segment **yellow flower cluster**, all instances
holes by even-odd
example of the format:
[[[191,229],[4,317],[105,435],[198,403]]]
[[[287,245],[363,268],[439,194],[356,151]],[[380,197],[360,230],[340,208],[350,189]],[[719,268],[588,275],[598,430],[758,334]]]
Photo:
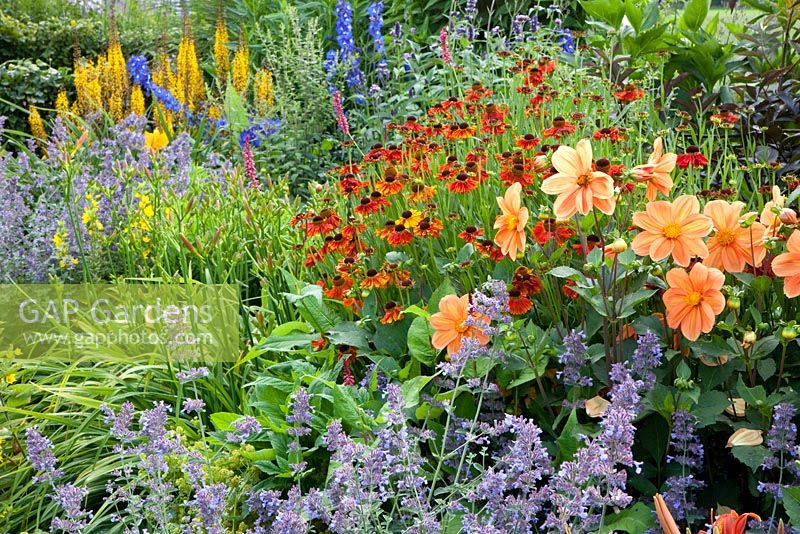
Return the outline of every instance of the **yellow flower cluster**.
[[[103,95],[107,111],[116,122],[125,117],[125,101],[129,87],[129,78],[125,59],[115,29],[112,29],[110,41],[102,71],[101,83]]]
[[[144,246],[142,250],[143,257],[148,257],[151,252],[150,244],[151,240],[149,233],[152,227],[151,222],[155,214],[155,210],[149,196],[145,194],[135,193],[134,198],[138,203],[133,214],[128,228],[128,232],[132,238],[141,242]]]
[[[61,88],[57,96],[55,104],[55,108],[59,117],[63,120],[67,119],[70,112],[70,106],[69,101],[66,90],[67,89]]]
[[[74,80],[77,97],[75,104],[75,113],[85,116],[101,109],[102,107],[102,88],[100,83],[101,73],[101,68],[97,66],[90,60],[80,60],[75,62],[74,69]],[[99,57],[97,62],[100,63]]]
[[[173,95],[177,94],[177,78],[172,68],[170,58],[165,54],[160,54],[156,59],[152,74],[153,82],[157,85],[165,88],[170,91]],[[173,117],[173,113],[166,109],[163,104],[157,103],[155,107],[154,118],[161,126],[163,130],[172,132]]]
[[[245,41],[241,39],[238,47],[234,55],[232,66],[232,80],[234,88],[241,96],[246,96],[247,87],[249,79],[249,53],[247,45]]]
[[[99,205],[97,198],[95,198],[93,194],[87,193],[85,197],[87,203],[82,214],[82,221],[89,234],[93,235],[104,230],[104,225],[99,221],[98,216]]]
[[[175,95],[180,103],[192,110],[196,109],[197,105],[205,99],[205,86],[201,69],[198,62],[195,42],[187,18],[184,23],[184,33],[178,49],[177,66],[177,89]]]
[[[48,138],[45,130],[43,121],[36,107],[30,105],[28,119],[31,132],[34,137],[40,141],[44,141]]]
[[[227,85],[228,74],[230,69],[230,63],[229,52],[227,46],[229,39],[227,28],[222,13],[218,19],[215,33],[214,48],[214,53],[216,68],[217,81],[220,89],[224,90]]]
[[[144,96],[141,88],[138,84],[134,84],[131,90],[130,99],[130,111],[135,114],[139,116],[145,116],[145,105]]]
[[[169,139],[165,132],[158,128],[157,128],[152,132],[145,132],[145,143],[148,149],[154,152],[158,152],[169,144]]]
[[[59,221],[58,228],[52,239],[55,256],[59,261],[59,266],[62,268],[66,268],[74,266],[78,264],[78,260],[70,255],[69,251],[68,236],[64,221]]]
[[[270,70],[264,68],[259,70],[256,74],[254,82],[255,98],[255,104],[258,111],[261,115],[266,115],[269,110],[273,107],[275,102],[273,82],[273,76]]]

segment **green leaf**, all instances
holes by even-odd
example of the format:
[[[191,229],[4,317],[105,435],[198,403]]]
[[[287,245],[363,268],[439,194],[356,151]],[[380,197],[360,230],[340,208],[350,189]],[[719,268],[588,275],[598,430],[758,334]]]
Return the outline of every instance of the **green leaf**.
[[[376,330],[372,340],[376,350],[398,358],[407,354],[407,334],[411,321],[404,319],[401,321],[397,321],[393,323],[385,325],[380,323],[376,325]]]
[[[751,358],[758,359],[765,357],[772,353],[779,344],[778,338],[774,335],[771,335],[757,340],[754,346],[751,354]]]
[[[603,534],[622,531],[634,534],[645,532],[652,528],[656,527],[654,516],[651,509],[643,503],[639,502],[630,508],[608,515],[600,532]]]
[[[424,309],[423,309],[416,305],[411,305],[404,309],[405,314],[415,315],[420,316],[428,319],[431,315],[431,313]]]
[[[210,419],[216,431],[227,431],[232,429],[232,423],[243,416],[239,414],[226,412],[218,412],[210,415]]]
[[[755,407],[765,405],[767,398],[766,391],[764,387],[760,385],[752,388],[747,387],[744,383],[741,374],[738,379],[737,390],[741,398],[743,398],[747,404]]]
[[[553,276],[557,278],[569,278],[575,276],[581,276],[581,272],[571,267],[565,266],[559,266],[551,270],[546,274]]]
[[[625,15],[633,28],[638,33],[641,29],[643,19],[644,15],[643,11],[638,8],[636,0],[625,0]]]
[[[336,323],[336,315],[329,310],[322,301],[322,288],[315,284],[306,284],[300,291],[300,293],[282,293],[283,296],[296,307],[301,317],[313,326],[318,332],[322,333],[327,331],[334,327]]]
[[[438,352],[431,344],[431,337],[435,331],[430,325],[428,319],[420,316],[414,319],[409,329],[407,341],[409,350],[412,357],[424,364],[429,366],[434,364],[437,358]]]
[[[770,359],[765,359],[759,360],[756,367],[759,375],[765,381],[775,375],[776,371],[776,364],[774,359],[768,358]]]
[[[442,283],[433,293],[430,298],[428,304],[428,309],[431,314],[435,313],[439,311],[438,303],[445,296],[457,293],[449,277],[442,282]]]
[[[346,321],[337,324],[327,332],[327,337],[330,342],[335,345],[346,345],[357,348],[367,350],[369,346],[364,329],[354,322]]]
[[[620,318],[626,318],[635,313],[635,307],[650,298],[658,291],[656,290],[639,290],[624,296],[621,302],[621,310],[617,317]]]
[[[685,5],[683,15],[681,20],[685,27],[693,31],[696,31],[700,29],[708,13],[710,0],[689,0]]]
[[[242,456],[252,461],[272,461],[276,459],[276,453],[274,449],[269,448],[253,451],[249,451],[245,449],[242,449]]]
[[[750,287],[755,291],[762,294],[765,294],[771,291],[772,287],[772,279],[767,276],[758,276],[750,282]]]
[[[785,510],[793,526],[800,524],[800,488],[794,487],[782,487],[783,497],[783,502]]]
[[[625,13],[625,3],[621,0],[580,0],[581,5],[588,15],[596,19],[606,23],[619,32]]]
[[[276,352],[294,352],[303,348],[310,347],[310,343],[314,340],[320,337],[317,335],[295,332],[285,335],[278,335],[272,334],[259,345],[259,348],[269,351]]]
[[[460,263],[464,263],[468,261],[474,252],[474,246],[470,243],[466,243],[459,251],[457,255],[457,261]]]
[[[732,454],[741,462],[749,467],[754,472],[758,470],[765,458],[769,453],[768,449],[761,445],[754,446],[735,446],[731,448]]]
[[[272,330],[271,335],[278,336],[283,336],[293,332],[311,333],[312,331],[308,324],[300,321],[291,321],[277,326]]]
[[[692,410],[692,414],[696,416],[698,420],[697,427],[702,428],[710,425],[714,423],[719,415],[730,405],[730,400],[722,391],[708,391],[701,393],[697,406]]]
[[[733,351],[729,345],[720,337],[714,337],[711,341],[703,340],[698,340],[691,343],[690,347],[692,351],[697,357],[704,356],[712,359],[718,357],[730,357]]]
[[[419,398],[421,390],[434,378],[431,376],[418,376],[404,382],[400,388],[404,398],[404,409],[410,409],[416,407],[419,403]]]
[[[576,410],[573,408],[560,435],[556,440],[559,449],[556,462],[558,464],[571,460],[578,449],[580,444],[578,437],[578,431],[579,427]]]
[[[229,82],[226,89],[224,103],[225,117],[229,126],[230,130],[234,133],[236,138],[248,127],[249,123],[246,103],[238,92],[233,87]]]
[[[371,420],[355,400],[351,391],[347,386],[337,384],[333,391],[334,417],[341,419],[343,423],[352,429],[367,431],[371,426]]]

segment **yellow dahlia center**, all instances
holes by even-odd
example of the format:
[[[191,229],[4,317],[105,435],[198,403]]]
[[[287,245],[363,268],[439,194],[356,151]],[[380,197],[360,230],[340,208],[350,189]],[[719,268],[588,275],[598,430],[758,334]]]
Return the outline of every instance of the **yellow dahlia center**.
[[[511,230],[515,230],[517,227],[519,220],[518,222],[518,217],[515,215],[509,215],[507,216],[506,225],[506,229]]]
[[[729,230],[720,230],[716,235],[717,241],[722,245],[729,245],[735,241],[735,235]]]
[[[702,298],[702,294],[696,291],[691,291],[686,297],[686,303],[691,306],[697,306],[701,302]]]
[[[470,326],[466,325],[465,322],[461,322],[456,328],[456,331],[463,334],[463,333],[467,332],[470,328]]]
[[[588,185],[591,181],[592,178],[590,174],[583,174],[577,178],[576,183],[579,186],[584,187]]]
[[[673,239],[678,238],[681,234],[681,227],[674,223],[669,223],[664,228],[664,235],[666,238]]]

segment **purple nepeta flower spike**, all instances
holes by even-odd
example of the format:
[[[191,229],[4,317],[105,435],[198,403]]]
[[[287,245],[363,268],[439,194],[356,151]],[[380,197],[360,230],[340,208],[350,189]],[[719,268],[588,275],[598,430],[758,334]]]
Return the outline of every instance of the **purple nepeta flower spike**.
[[[289,405],[290,414],[286,416],[286,421],[295,425],[287,430],[288,435],[297,437],[307,435],[311,433],[311,428],[307,425],[311,422],[313,409],[310,403],[310,398],[306,388],[300,387],[292,396]]]
[[[577,330],[572,330],[564,339],[565,348],[563,353],[558,357],[559,361],[564,367],[563,371],[559,372],[558,377],[562,379],[565,385],[570,386],[586,387],[591,386],[593,382],[591,377],[581,375],[581,367],[587,363],[587,354],[588,348],[585,344],[583,331]]]
[[[56,468],[57,460],[53,452],[53,445],[50,439],[39,433],[36,427],[31,427],[26,430],[26,436],[27,456],[28,460],[36,471],[43,472],[33,477],[34,482],[52,482],[63,474],[62,471]]]
[[[226,440],[236,443],[242,443],[262,430],[261,424],[259,423],[257,419],[251,416],[245,416],[232,423],[233,430],[235,431],[226,433]]]

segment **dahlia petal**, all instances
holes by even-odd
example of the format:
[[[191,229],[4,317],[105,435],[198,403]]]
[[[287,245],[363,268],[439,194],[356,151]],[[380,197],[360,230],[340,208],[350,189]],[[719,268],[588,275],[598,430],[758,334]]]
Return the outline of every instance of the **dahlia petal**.
[[[561,145],[553,155],[551,161],[552,165],[561,173],[575,177],[579,176],[583,174],[581,164],[580,157],[575,149],[565,145]]]
[[[566,174],[555,174],[544,180],[541,185],[541,190],[547,194],[556,195],[569,192],[578,188],[575,176]]]

